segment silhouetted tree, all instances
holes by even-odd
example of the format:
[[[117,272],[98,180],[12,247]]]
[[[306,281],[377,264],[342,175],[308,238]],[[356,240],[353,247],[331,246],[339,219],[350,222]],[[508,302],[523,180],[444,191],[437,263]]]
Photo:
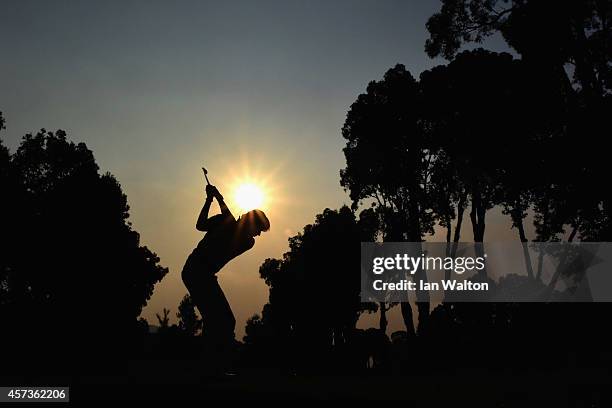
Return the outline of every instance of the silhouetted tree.
[[[359,225],[363,241],[366,242],[374,242],[378,239],[382,229],[380,212],[375,208],[369,208],[361,211],[359,217]],[[391,308],[397,305],[397,302],[378,302],[378,304],[374,303],[366,306],[369,312],[374,312],[378,310],[380,314],[379,319],[379,329],[382,333],[386,333],[388,324],[387,313]]]
[[[0,303],[3,324],[12,325],[12,332],[21,340],[39,338],[35,333],[44,332],[47,346],[60,347],[75,354],[85,348],[104,343],[103,350],[125,345],[125,333],[130,333],[136,326],[136,320],[153,291],[153,286],[167,273],[167,269],[159,265],[159,258],[145,246],[141,246],[139,236],[128,221],[129,206],[118,182],[110,173],[100,175],[92,152],[82,143],[77,144],[67,141],[65,131],[48,132],[43,129],[35,135],[27,134],[9,161],[9,171],[14,174],[16,184],[14,188],[3,181],[2,189],[11,191],[2,200],[8,207],[2,215],[7,222],[0,233],[6,246],[1,257],[4,273],[2,285],[5,295]],[[104,320],[109,314],[114,318],[114,330],[100,333],[88,322]],[[2,155],[6,165],[6,152],[2,148]]]
[[[273,307],[270,302],[264,305],[261,315],[255,314],[247,320],[243,341],[246,346],[246,359],[247,363],[260,369],[265,368],[286,372],[295,369],[295,365],[296,355],[299,351],[295,349],[295,343],[291,325],[292,319],[288,317],[291,315],[291,311],[282,309],[286,304],[276,304]]]
[[[426,188],[431,168],[432,153],[428,148],[427,134],[419,121],[421,115],[418,83],[403,65],[399,64],[385,73],[383,80],[369,82],[366,94],[361,94],[351,106],[341,132],[347,143],[343,150],[346,158],[346,167],[340,173],[342,186],[349,192],[355,209],[363,202],[377,206],[381,220],[383,240],[421,242],[425,234],[433,232],[434,219],[430,210],[431,206]],[[429,294],[425,291],[417,291],[417,300],[420,324],[425,322],[429,313]],[[402,302],[402,314],[408,333],[414,333],[410,303]],[[426,280],[426,274],[417,270],[416,279]]]
[[[255,314],[247,320],[245,328],[245,335],[243,339],[246,345],[251,345],[266,342],[261,333],[264,328],[263,320],[259,314]]]
[[[561,2],[530,0],[514,0],[510,1],[492,0],[443,0],[441,10],[430,18],[427,25],[430,35],[425,47],[431,57],[441,55],[451,60],[464,42],[480,42],[486,37],[499,31],[510,47],[514,49],[527,61],[536,63],[541,66],[547,66],[559,73],[573,73],[573,78],[583,91],[592,95],[600,95],[610,91],[612,84],[612,68],[609,63],[612,57],[610,25],[612,21],[612,8],[607,0],[577,0],[569,2]],[[563,69],[566,64],[572,65],[573,69],[567,72]]]
[[[612,90],[612,56],[610,23],[612,19],[612,8],[607,0],[581,0],[563,3],[531,0],[497,1],[457,0],[445,0],[440,11],[430,18],[427,25],[430,35],[425,47],[430,56],[454,57],[463,43],[477,42],[498,31],[510,46],[520,54],[534,84],[547,84],[546,103],[540,103],[534,111],[540,116],[530,123],[549,130],[540,134],[540,141],[545,148],[538,164],[552,170],[532,176],[540,177],[533,196],[538,239],[568,239],[577,235],[588,240],[608,240],[611,236],[611,197],[606,191],[590,188],[590,180],[608,169],[600,165],[607,160],[601,149],[592,149],[605,137],[604,130],[609,128],[610,97]],[[518,208],[512,212],[514,222],[522,211]]]
[[[281,344],[295,350],[293,356],[298,358],[298,366],[312,368],[326,363],[325,356],[333,347],[341,348],[351,341],[360,312],[376,310],[374,305],[360,302],[360,274],[359,253],[361,240],[371,240],[376,231],[369,230],[371,220],[365,221],[368,217],[358,220],[348,206],[336,211],[327,209],[317,216],[314,224],[304,226],[303,232],[289,239],[289,251],[283,255],[283,260],[268,259],[260,266],[260,275],[270,288],[269,302],[264,308],[262,314],[249,320],[245,342],[252,345],[264,339],[266,343]]]
[[[6,253],[7,245],[10,238],[4,234],[0,234],[0,247],[3,247],[2,252],[3,256],[0,256],[0,310],[2,310],[2,305],[5,303],[8,296],[8,275],[10,268],[10,263],[8,259],[8,253]],[[10,153],[8,148],[3,143],[0,138],[0,185],[3,197],[7,197],[11,195],[13,188],[13,183],[10,176]],[[3,198],[0,202],[0,215],[3,228],[6,228],[12,218],[9,216],[10,208],[6,199]],[[5,121],[0,110],[0,131],[5,129]]]
[[[439,66],[421,74],[421,84],[427,108],[426,115],[435,136],[436,142],[450,163],[444,167],[452,167],[458,179],[459,197],[467,193],[471,206],[470,216],[474,242],[484,242],[487,211],[497,204],[502,190],[499,177],[499,156],[504,157],[510,146],[526,147],[519,142],[522,129],[517,129],[516,123],[520,120],[513,113],[517,112],[517,98],[513,97],[522,77],[519,64],[508,54],[497,54],[480,49],[460,54],[448,66]],[[520,162],[517,155],[508,158],[518,166]]]
[[[534,275],[526,246],[527,240],[523,221],[538,192],[549,188],[538,173],[543,162],[552,163],[560,149],[550,149],[563,126],[559,119],[568,109],[554,79],[543,79],[532,71],[530,66],[506,53],[500,54],[478,49],[460,54],[450,63],[422,73],[418,82],[409,77],[403,82],[397,79],[404,72],[401,66],[389,71],[381,83],[370,83],[367,95],[360,95],[349,111],[343,133],[348,140],[345,152],[348,167],[341,172],[343,186],[349,190],[355,206],[361,202],[372,203],[380,219],[381,231],[384,240],[403,240],[409,237],[406,219],[417,220],[428,228],[421,230],[431,233],[434,220],[446,229],[446,242],[459,242],[464,211],[469,205],[474,242],[484,243],[487,211],[498,205],[509,215],[525,248],[525,262],[529,277]],[[472,321],[471,327],[485,327],[492,324],[487,314],[500,307],[481,307],[477,310],[463,305],[453,309],[461,311],[463,321]],[[415,197],[406,186],[407,174],[416,174],[419,195],[418,206],[425,216],[411,217],[410,206],[401,201]],[[567,190],[568,185],[580,185],[554,176],[553,183]],[[410,334],[411,315],[408,308],[403,308],[404,319]],[[453,257],[457,247],[448,244],[446,253]],[[420,160],[410,155],[410,149],[420,150]],[[570,207],[570,214],[581,214],[585,210]],[[556,212],[568,211],[568,206],[555,206]],[[569,158],[568,151],[563,151],[563,161]],[[456,220],[454,238],[451,224]],[[574,171],[579,170],[572,164],[570,168]],[[405,168],[418,169],[412,173]],[[380,318],[384,326],[385,316]],[[403,135],[417,135],[412,138]]]
[[[195,305],[192,300],[188,293],[186,294],[181,301],[179,305],[177,314],[178,324],[179,329],[189,336],[193,336],[197,334],[202,327],[202,320],[198,316],[195,309]]]
[[[170,327],[170,323],[169,318],[170,310],[164,307],[162,311],[162,316],[158,313],[156,313],[156,317],[158,321],[158,331],[161,333],[166,332]]]
[[[138,320],[138,331],[143,334],[148,334],[149,332],[149,325],[148,321],[145,318],[141,317]]]

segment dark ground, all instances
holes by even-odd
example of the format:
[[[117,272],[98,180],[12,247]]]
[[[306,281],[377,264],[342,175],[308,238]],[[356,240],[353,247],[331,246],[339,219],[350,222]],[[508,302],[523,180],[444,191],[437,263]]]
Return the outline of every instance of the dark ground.
[[[70,376],[19,376],[2,378],[2,384],[71,385],[71,403],[81,405],[104,402],[109,403],[129,400],[141,404],[169,404],[173,406],[196,405],[206,406],[213,402],[249,404],[279,403],[295,405],[328,402],[373,403],[407,402],[424,406],[445,406],[454,405],[478,407],[612,407],[612,372],[610,368],[596,370],[576,367],[570,370],[532,371],[528,369],[491,371],[484,369],[466,369],[420,374],[416,368],[405,375],[389,375],[375,372],[357,375],[283,375],[253,371],[224,377],[203,376],[197,362],[185,360],[137,360],[117,369],[117,374]]]

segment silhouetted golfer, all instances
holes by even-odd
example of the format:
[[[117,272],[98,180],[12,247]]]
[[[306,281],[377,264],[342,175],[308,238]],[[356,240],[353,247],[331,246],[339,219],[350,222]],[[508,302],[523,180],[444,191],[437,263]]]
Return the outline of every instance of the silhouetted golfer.
[[[188,257],[182,272],[182,279],[201,314],[203,319],[203,336],[210,351],[214,351],[217,363],[222,365],[225,354],[230,350],[234,340],[235,319],[230,306],[218,282],[216,275],[224,265],[234,258],[252,248],[255,243],[254,237],[270,228],[270,222],[262,210],[251,210],[236,220],[224,202],[223,197],[213,185],[207,184],[206,189],[206,200],[196,223],[196,230],[208,232]],[[213,198],[217,199],[222,213],[209,218],[208,214]],[[211,365],[216,363],[210,360]]]

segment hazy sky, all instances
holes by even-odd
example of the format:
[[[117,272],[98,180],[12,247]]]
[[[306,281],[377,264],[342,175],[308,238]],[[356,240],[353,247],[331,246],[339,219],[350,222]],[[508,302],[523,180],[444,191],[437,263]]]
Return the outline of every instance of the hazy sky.
[[[242,338],[244,322],[267,301],[267,289],[258,276],[258,267],[266,257],[278,257],[287,250],[287,240],[326,207],[336,208],[350,201],[339,185],[339,170],[345,166],[340,131],[348,108],[371,80],[380,79],[387,69],[401,62],[416,76],[423,70],[443,62],[429,59],[424,52],[426,19],[439,8],[439,1],[214,1],[3,1],[0,10],[0,105],[8,124],[1,136],[13,151],[24,134],[43,127],[49,130],[64,129],[73,141],[84,141],[93,151],[102,171],[111,171],[121,183],[131,205],[131,219],[143,242],[158,254],[170,272],[159,286],[143,314],[151,323],[164,306],[170,308],[174,317],[179,301],[186,291],[179,277],[184,261],[202,235],[193,228],[203,200],[202,164],[209,168],[211,181],[230,199],[230,187],[239,176],[264,177],[272,190],[267,210],[273,229],[258,239],[255,248],[232,262],[218,275],[236,315],[238,338]]]

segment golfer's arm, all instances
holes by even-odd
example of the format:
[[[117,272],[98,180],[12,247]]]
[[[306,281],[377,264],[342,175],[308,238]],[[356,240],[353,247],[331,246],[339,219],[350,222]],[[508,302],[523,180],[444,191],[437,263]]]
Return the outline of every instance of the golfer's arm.
[[[212,197],[207,197],[203,207],[199,215],[196,225],[196,229],[200,231],[207,231],[208,229],[208,215],[212,201]]]
[[[229,216],[233,217],[233,216],[231,212],[225,203],[224,200],[218,200],[221,212],[224,216]]]

